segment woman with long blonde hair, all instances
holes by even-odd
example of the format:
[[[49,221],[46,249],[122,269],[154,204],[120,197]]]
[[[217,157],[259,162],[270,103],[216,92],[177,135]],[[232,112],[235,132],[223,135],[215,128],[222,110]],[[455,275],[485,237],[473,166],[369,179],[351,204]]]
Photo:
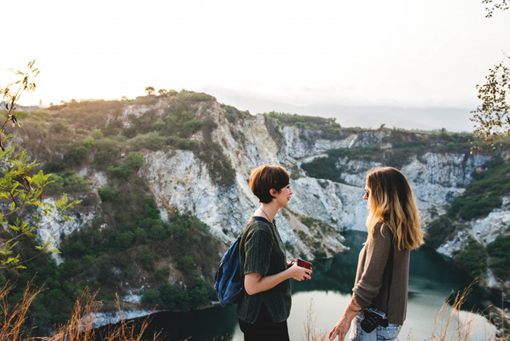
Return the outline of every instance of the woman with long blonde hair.
[[[420,222],[420,216],[411,187],[403,174],[397,169],[390,167],[378,167],[368,171],[363,199],[367,200],[369,213],[366,222],[368,233],[367,240],[360,252],[358,262],[356,277],[351,300],[338,322],[329,333],[330,341],[337,337],[343,341],[351,326],[350,341],[383,340],[396,340],[406,316],[408,289],[410,251],[418,248],[423,242],[423,233]]]

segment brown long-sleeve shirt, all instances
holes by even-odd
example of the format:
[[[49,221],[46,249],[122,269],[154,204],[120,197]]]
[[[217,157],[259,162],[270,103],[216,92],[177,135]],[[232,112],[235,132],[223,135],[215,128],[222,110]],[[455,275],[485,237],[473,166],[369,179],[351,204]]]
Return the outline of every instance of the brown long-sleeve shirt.
[[[374,238],[368,238],[359,255],[356,277],[353,292],[354,300],[363,308],[373,307],[386,312],[389,322],[402,325],[406,317],[408,288],[409,268],[410,250],[402,250],[399,251],[389,229],[382,224],[376,224]],[[391,251],[392,257],[389,256]]]

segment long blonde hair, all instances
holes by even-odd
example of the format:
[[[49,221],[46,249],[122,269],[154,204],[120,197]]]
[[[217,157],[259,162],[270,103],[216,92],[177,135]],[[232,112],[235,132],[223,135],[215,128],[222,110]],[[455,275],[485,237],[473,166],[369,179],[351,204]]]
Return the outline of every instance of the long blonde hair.
[[[423,232],[421,228],[420,213],[417,208],[414,196],[411,188],[405,176],[398,170],[392,167],[378,167],[369,171],[366,177],[366,185],[369,191],[368,197],[369,213],[366,222],[369,234],[369,238],[373,238],[375,231],[375,224],[382,223],[392,232],[399,250],[411,250],[416,249],[423,244]]]

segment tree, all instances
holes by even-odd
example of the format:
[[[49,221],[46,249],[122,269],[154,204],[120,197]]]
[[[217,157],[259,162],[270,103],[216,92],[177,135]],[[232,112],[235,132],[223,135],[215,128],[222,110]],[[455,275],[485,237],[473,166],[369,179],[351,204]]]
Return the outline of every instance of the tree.
[[[146,92],[148,96],[152,96],[154,94],[155,90],[156,89],[152,86],[147,86],[145,89]]]
[[[40,71],[35,65],[35,60],[27,64],[27,71],[16,71],[18,80],[0,89],[2,95],[1,110],[4,115],[3,123],[0,127],[0,268],[12,267],[17,268],[25,268],[26,259],[22,259],[21,253],[18,246],[26,238],[35,240],[39,223],[44,215],[48,214],[55,210],[64,211],[76,205],[79,201],[70,201],[65,193],[54,205],[50,202],[42,200],[42,193],[46,186],[53,182],[53,175],[45,173],[39,169],[39,163],[31,161],[27,153],[18,142],[13,139],[14,135],[6,131],[10,128],[13,130],[20,126],[16,106],[22,94],[28,91],[34,91],[36,87],[35,80]],[[37,242],[36,249],[42,252],[56,252],[52,245],[45,243]],[[67,220],[71,218],[64,215]]]
[[[506,0],[482,0],[482,3],[486,5],[486,18],[491,18],[496,10],[502,10],[500,11],[508,10],[509,8],[508,1]]]
[[[473,117],[470,119],[475,123],[474,133],[484,141],[488,142],[494,147],[494,143],[498,138],[510,136],[510,67],[501,62],[489,70],[488,74],[485,78],[485,83],[481,85],[477,85],[478,97],[482,102],[473,112]]]
[[[496,149],[496,142],[500,139],[510,136],[510,68],[509,64],[504,63],[510,61],[510,57],[489,69],[488,75],[485,78],[485,83],[477,85],[478,97],[482,103],[472,112],[473,116],[470,118],[474,125],[474,134],[484,142],[490,145],[492,149]],[[506,0],[482,0],[482,3],[486,5],[486,17],[491,18],[496,10],[505,11],[510,8]]]

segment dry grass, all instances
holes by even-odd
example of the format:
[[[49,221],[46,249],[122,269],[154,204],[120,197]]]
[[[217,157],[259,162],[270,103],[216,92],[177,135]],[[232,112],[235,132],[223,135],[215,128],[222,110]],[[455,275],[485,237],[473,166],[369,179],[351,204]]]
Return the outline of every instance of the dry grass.
[[[7,300],[8,296],[12,289],[12,287],[7,285],[0,289],[1,324],[0,327],[0,341],[10,341],[25,340],[29,337],[30,331],[26,329],[25,322],[27,318],[28,310],[33,301],[40,292],[40,290],[32,288],[30,284],[28,284],[20,299],[14,304],[8,304]]]
[[[446,301],[441,307],[435,319],[435,327],[432,336],[430,340],[435,341],[441,341],[452,340],[452,337],[459,341],[467,341],[472,333],[473,318],[461,319],[460,313],[462,305],[464,304],[471,289],[471,285],[462,291],[456,294],[455,298],[450,306],[449,301]],[[453,326],[455,332],[452,335],[450,331]]]
[[[440,309],[435,320],[435,327],[432,336],[429,340],[434,341],[446,341],[451,340],[462,341],[466,341],[471,339],[473,332],[474,316],[461,318],[461,309],[465,302],[475,282],[473,282],[466,288],[462,292],[458,292],[452,302],[447,300]],[[496,324],[498,331],[501,335],[491,336],[485,336],[484,341],[496,341],[494,340],[504,341],[508,340],[508,337],[505,338],[505,333],[504,328]],[[505,321],[504,311],[499,309],[495,309],[500,314],[499,319]],[[494,322],[495,318],[490,318],[491,322]],[[489,310],[495,310],[490,307]],[[486,316],[491,314],[483,314]]]
[[[0,289],[0,302],[2,318],[0,326],[0,341],[36,340],[45,341],[94,341],[98,340],[113,341],[121,340],[128,341],[135,341],[148,340],[143,335],[148,326],[148,319],[144,320],[139,326],[123,319],[118,325],[108,329],[99,334],[94,328],[94,312],[99,307],[99,303],[95,300],[96,294],[90,295],[86,293],[76,300],[71,318],[68,322],[57,327],[55,332],[52,336],[44,337],[32,337],[31,332],[26,326],[28,309],[41,290],[35,289],[29,283],[22,296],[16,304],[8,304],[7,299],[11,291],[12,287],[6,286]],[[155,341],[159,340],[159,335],[155,334],[151,340]],[[120,302],[117,298],[117,310],[121,310]]]
[[[304,326],[304,341],[323,341],[327,340],[327,334],[322,334],[317,331],[315,327],[316,323],[315,316],[313,310],[313,299],[311,299],[306,312],[306,318]]]

